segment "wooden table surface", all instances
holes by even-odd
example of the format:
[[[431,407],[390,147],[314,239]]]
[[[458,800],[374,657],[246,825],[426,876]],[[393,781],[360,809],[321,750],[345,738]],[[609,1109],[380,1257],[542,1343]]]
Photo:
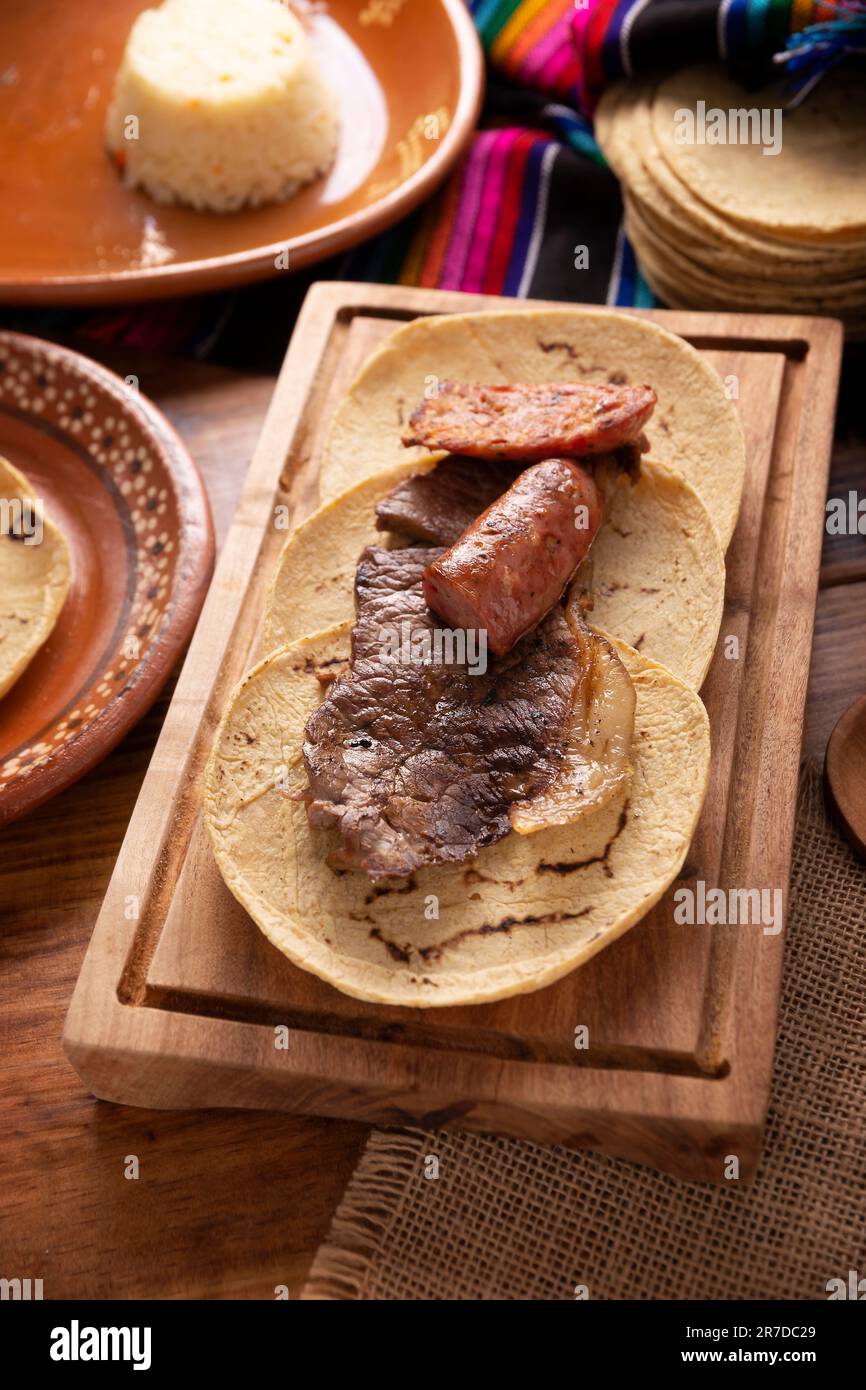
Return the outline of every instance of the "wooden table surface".
[[[349,1123],[237,1111],[178,1113],[115,1107],[92,1100],[62,1055],[60,1037],[68,999],[169,698],[170,690],[106,761],[65,794],[3,831],[0,840],[0,948],[2,1073],[0,1077],[0,1276],[43,1278],[45,1298],[271,1298],[282,1283],[296,1296],[365,1140],[366,1128]],[[123,373],[133,372],[182,433],[208,484],[219,541],[224,536],[274,381],[195,362],[145,359],[125,351],[121,358],[83,346]],[[837,716],[866,688],[866,535],[826,540],[813,653],[803,756],[820,761]],[[851,488],[866,497],[866,402],[862,388],[866,349],[851,349],[846,357],[830,495],[846,497]],[[139,1180],[123,1177],[128,1155],[139,1158]]]

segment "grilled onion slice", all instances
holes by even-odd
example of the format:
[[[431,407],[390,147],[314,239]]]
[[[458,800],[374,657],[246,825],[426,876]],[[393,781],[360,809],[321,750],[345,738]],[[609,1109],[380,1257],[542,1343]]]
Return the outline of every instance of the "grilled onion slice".
[[[509,814],[513,830],[526,835],[551,826],[569,824],[600,808],[626,789],[632,777],[631,755],[636,697],[631,679],[612,644],[587,626],[581,600],[582,585],[575,584],[567,602],[566,617],[581,653],[581,673],[575,685],[566,748],[559,773],[548,787],[529,799],[512,804]]]

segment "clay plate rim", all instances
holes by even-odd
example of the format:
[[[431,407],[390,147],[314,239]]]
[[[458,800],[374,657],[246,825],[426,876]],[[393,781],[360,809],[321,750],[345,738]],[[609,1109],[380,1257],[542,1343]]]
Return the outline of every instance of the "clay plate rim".
[[[178,553],[167,605],[168,619],[141,661],[126,698],[113,700],[94,721],[60,746],[55,755],[25,778],[12,781],[0,791],[0,825],[7,824],[33,810],[73,784],[105,758],[153,705],[176,665],[194,630],[210,581],[214,565],[215,539],[210,505],[203,479],[183,440],[161,411],[143,395],[137,394],[132,403],[125,383],[112,371],[75,350],[30,335],[0,331],[0,341],[21,354],[46,354],[73,373],[98,384],[112,399],[117,411],[132,415],[161,456],[174,487],[178,526]],[[92,673],[86,689],[92,689],[112,663],[112,650],[106,650],[100,667]],[[38,415],[29,417],[34,429],[39,427]]]
[[[838,720],[829,738],[824,760],[824,789],[833,818],[854,851],[861,859],[866,857],[866,810],[863,799],[863,789],[866,784],[866,695],[862,695],[845,710]]]

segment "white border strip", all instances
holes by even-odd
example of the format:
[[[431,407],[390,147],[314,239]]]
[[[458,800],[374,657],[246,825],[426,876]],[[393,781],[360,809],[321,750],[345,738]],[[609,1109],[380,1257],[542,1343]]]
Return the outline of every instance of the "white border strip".
[[[628,78],[634,75],[629,52],[629,43],[632,27],[639,14],[646,8],[651,0],[636,0],[626,16],[621,29],[619,43],[622,66]]]
[[[547,215],[550,182],[553,165],[561,147],[555,143],[550,143],[543,157],[540,175],[539,192],[532,232],[524,266],[517,292],[517,297],[526,298],[537,264]]]
[[[614,307],[617,303],[617,296],[621,282],[625,235],[624,230],[624,223],[620,222],[617,233],[615,253],[605,304]]]

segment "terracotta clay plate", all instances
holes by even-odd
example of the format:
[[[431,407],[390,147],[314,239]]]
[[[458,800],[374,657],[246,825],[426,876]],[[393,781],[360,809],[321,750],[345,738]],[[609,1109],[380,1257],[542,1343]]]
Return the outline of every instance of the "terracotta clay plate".
[[[0,454],[27,476],[49,519],[62,528],[71,550],[72,574],[69,594],[50,637],[0,703],[0,824],[16,818],[69,785],[104,756],[154,701],[191,633],[212,571],[214,544],[209,505],[201,479],[182,442],[163,416],[129,384],[77,353],[16,334],[0,333]]]
[[[857,854],[866,859],[866,696],[862,696],[842,714],[831,734],[826,751],[824,770],[825,785],[832,809],[843,832]]]
[[[463,0],[333,0],[314,6],[293,6],[310,27],[320,62],[341,103],[341,137],[336,163],[328,175],[283,204],[222,215],[159,205],[143,194],[125,190],[105,151],[103,129],[105,112],[128,32],[147,0],[2,0],[0,7],[0,300],[23,303],[94,303],[190,293],[262,278],[301,266],[351,246],[398,219],[431,192],[453,164],[473,129],[482,92],[483,65],[475,30]]]

